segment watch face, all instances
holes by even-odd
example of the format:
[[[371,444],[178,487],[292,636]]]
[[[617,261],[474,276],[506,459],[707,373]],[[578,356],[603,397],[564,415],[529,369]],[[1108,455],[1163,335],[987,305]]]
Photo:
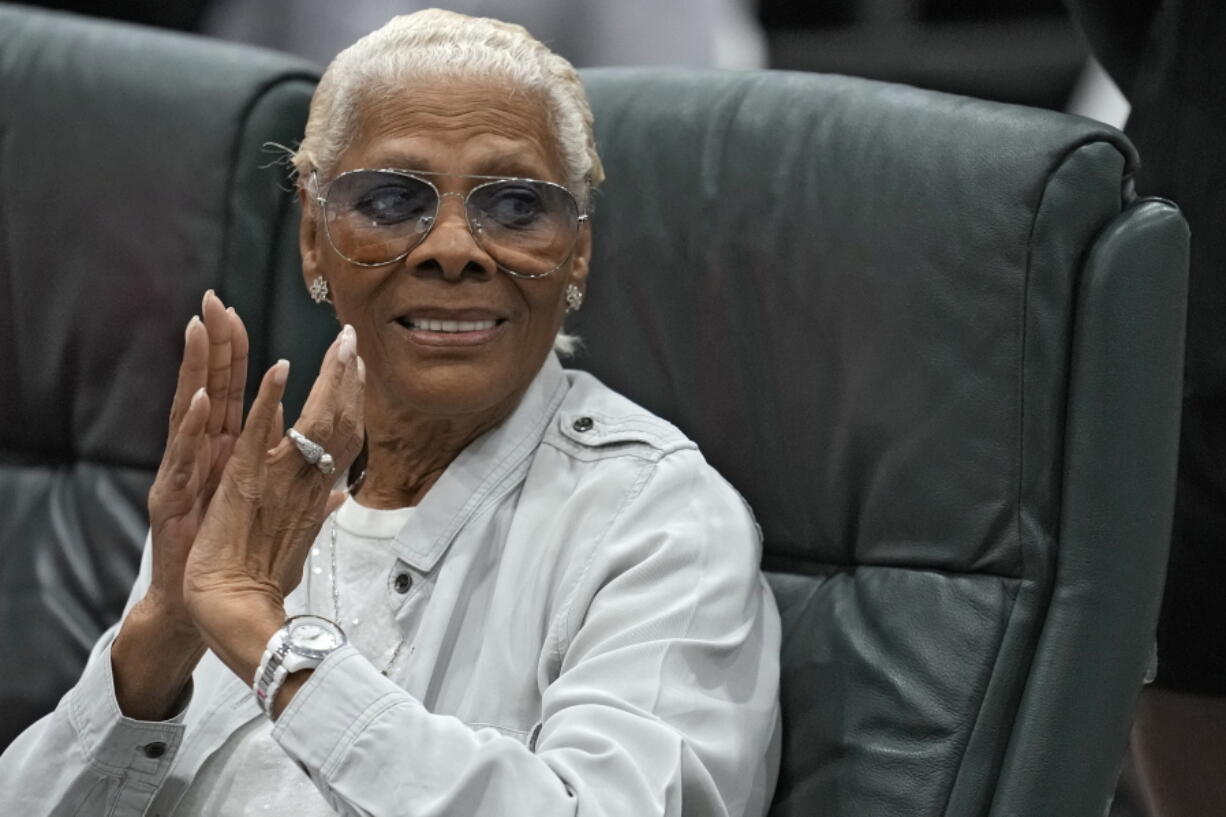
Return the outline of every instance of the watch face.
[[[326,619],[315,616],[298,616],[289,621],[289,646],[294,652],[311,657],[322,657],[345,643],[345,636],[338,626]]]

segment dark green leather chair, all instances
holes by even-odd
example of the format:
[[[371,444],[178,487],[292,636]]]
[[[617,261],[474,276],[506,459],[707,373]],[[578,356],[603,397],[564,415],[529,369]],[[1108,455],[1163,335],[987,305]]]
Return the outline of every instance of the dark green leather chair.
[[[765,561],[784,619],[784,760],[773,815],[856,817],[1096,817],[1106,812],[1151,648],[1171,515],[1182,355],[1187,229],[1170,202],[1134,199],[1129,182],[1138,158],[1121,133],[1088,120],[843,77],[774,73],[671,73],[605,69],[585,73],[609,180],[597,202],[590,297],[575,325],[588,347],[577,363],[680,425],[754,506],[765,535]]]
[[[291,145],[300,136],[318,72],[285,56],[142,28],[0,4],[0,630],[5,662],[0,674],[0,747],[52,707],[81,671],[91,641],[120,614],[136,569],[146,528],[145,498],[161,454],[184,328],[206,288],[215,288],[236,303],[251,323],[254,358],[259,363],[284,350],[293,319],[311,306],[295,273],[297,220],[281,167],[263,167],[277,157],[261,148],[268,139]],[[310,384],[305,369],[293,384],[299,392]]]
[[[683,426],[756,507],[784,623],[785,756],[775,815],[1089,815],[1103,812],[1149,652],[1170,512],[1181,350],[1186,229],[1170,204],[1130,201],[1125,182],[1136,159],[1119,133],[1080,120],[833,76],[587,71],[609,181],[598,199],[590,300],[574,325],[588,345],[576,362]],[[204,288],[215,286],[253,325],[253,367],[284,355],[298,362],[290,413],[333,326],[300,292],[292,199],[263,142],[292,144],[301,130],[314,69],[275,54],[65,16],[0,6],[0,345],[0,621],[10,651],[0,683],[0,745],[53,703],[76,676],[90,642],[119,612],[143,537],[143,495],[159,458],[182,329]]]

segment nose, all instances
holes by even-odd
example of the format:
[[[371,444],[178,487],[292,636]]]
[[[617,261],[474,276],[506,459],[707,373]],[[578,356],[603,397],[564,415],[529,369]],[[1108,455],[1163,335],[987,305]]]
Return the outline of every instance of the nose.
[[[444,280],[459,281],[466,277],[485,278],[493,276],[497,270],[497,264],[477,243],[469,228],[464,198],[460,193],[448,192],[441,194],[435,220],[426,236],[412,251],[406,260],[408,266],[419,274],[441,276]]]

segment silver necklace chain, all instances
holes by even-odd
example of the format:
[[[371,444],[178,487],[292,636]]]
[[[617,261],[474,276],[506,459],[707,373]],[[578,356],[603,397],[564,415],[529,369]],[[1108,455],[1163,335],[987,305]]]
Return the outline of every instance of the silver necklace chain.
[[[330,536],[331,592],[334,611],[334,619],[339,625],[342,621],[340,610],[339,593],[339,582],[337,568],[337,558],[336,554],[337,548],[338,529],[337,510],[331,516]],[[386,677],[397,659],[408,638],[402,637],[396,646],[381,673]]]

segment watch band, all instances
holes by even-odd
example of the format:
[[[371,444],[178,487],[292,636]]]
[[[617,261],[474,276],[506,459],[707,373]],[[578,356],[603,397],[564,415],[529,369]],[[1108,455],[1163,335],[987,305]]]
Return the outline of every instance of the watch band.
[[[261,658],[252,687],[261,711],[271,717],[272,713],[272,705],[276,695],[288,674],[283,662],[288,648],[284,638],[284,627],[273,635]]]
[[[303,669],[312,669],[320,665],[325,657],[338,647],[346,643],[345,635],[337,624],[317,616],[303,615],[291,617],[271,636],[258,664],[252,687],[258,705],[265,714],[272,718],[273,704],[277,694],[290,673]],[[317,635],[322,627],[324,634],[332,637],[331,643],[322,645],[308,641],[295,646],[294,632],[302,633],[303,629],[313,629]],[[293,630],[296,623],[300,625],[298,631]]]

